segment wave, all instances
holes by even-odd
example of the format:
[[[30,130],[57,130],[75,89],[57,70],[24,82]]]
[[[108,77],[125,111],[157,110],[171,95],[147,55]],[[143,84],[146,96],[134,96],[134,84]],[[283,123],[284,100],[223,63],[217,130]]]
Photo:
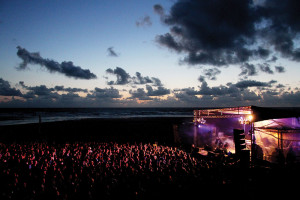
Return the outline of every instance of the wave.
[[[0,108],[0,125],[11,125],[18,124],[37,123],[39,122],[39,118],[41,118],[42,122],[48,122],[70,120],[74,120],[94,118],[132,118],[155,117],[193,117],[193,110],[196,108]]]

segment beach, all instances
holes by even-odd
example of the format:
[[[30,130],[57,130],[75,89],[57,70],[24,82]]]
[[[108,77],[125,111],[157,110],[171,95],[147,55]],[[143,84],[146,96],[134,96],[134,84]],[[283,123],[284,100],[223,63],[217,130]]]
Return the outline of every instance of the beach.
[[[163,117],[159,118],[95,119],[87,119],[15,125],[0,126],[0,179],[1,197],[11,199],[80,199],[96,199],[100,198],[109,199],[166,199],[170,198],[175,199],[192,198],[198,195],[222,198],[226,197],[237,198],[241,193],[255,199],[258,195],[266,197],[273,197],[277,194],[284,194],[287,189],[292,190],[296,188],[295,182],[299,179],[300,175],[297,168],[282,168],[278,166],[242,168],[234,155],[214,154],[203,156],[189,151],[176,141],[177,135],[182,135],[180,127],[191,122],[192,118],[178,118]],[[271,189],[275,187],[281,187],[275,194]]]
[[[137,118],[121,118],[107,119],[109,118],[101,119],[85,119],[38,123],[22,124],[14,125],[0,126],[0,137],[1,141],[9,142],[18,141],[18,142],[44,140],[58,142],[79,141],[110,141],[133,142],[159,142],[169,144],[173,144],[174,140],[174,127],[184,123],[192,122],[192,117],[141,117]]]

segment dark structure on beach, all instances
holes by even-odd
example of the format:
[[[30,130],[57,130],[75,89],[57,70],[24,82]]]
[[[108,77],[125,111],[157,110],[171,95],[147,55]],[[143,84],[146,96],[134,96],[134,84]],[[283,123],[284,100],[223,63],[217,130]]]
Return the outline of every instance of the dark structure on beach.
[[[271,162],[283,163],[296,162],[300,157],[300,108],[271,108],[251,106],[246,106],[244,107],[218,108],[216,109],[200,109],[194,111],[194,136],[193,140],[195,145],[202,147],[206,145],[209,145],[215,148],[226,145],[226,149],[233,153],[251,155],[252,160],[265,160]]]

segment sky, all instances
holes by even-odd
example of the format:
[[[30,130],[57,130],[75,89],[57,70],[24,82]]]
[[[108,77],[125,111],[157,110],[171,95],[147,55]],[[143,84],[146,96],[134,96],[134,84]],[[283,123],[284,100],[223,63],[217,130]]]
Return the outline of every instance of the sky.
[[[300,106],[300,66],[300,2],[296,0],[215,0],[211,1],[203,0],[87,0],[0,0],[0,107],[210,107],[241,106],[247,105],[266,106]]]

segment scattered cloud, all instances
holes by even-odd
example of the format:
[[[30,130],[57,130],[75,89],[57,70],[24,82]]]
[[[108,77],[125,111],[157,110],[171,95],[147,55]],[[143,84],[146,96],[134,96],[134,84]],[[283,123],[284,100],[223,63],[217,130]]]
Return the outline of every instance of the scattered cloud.
[[[147,95],[150,96],[161,96],[165,95],[170,94],[170,90],[165,88],[161,86],[158,86],[156,90],[154,89],[149,85],[146,86],[147,91]]]
[[[248,76],[253,76],[257,75],[257,71],[255,66],[254,64],[244,63],[244,64],[240,66],[241,70],[241,74],[240,72],[239,76],[243,76],[244,78],[248,78]]]
[[[76,88],[72,88],[70,87],[66,88],[63,86],[56,86],[53,88],[57,91],[72,92],[72,93],[77,92],[82,92],[86,93],[89,91],[86,89]]]
[[[9,82],[1,78],[0,79],[0,96],[22,96],[22,92],[21,94],[20,90],[16,89],[12,87],[11,86]]]
[[[41,86],[27,87],[27,90],[32,91],[30,92],[34,95],[42,96],[46,96],[50,97],[50,96],[54,97],[53,94],[55,93],[51,93],[55,90],[52,88],[47,88],[47,86],[43,85],[39,85]]]
[[[47,88],[47,86],[43,85],[32,87],[28,86],[27,87],[23,81],[19,81],[19,85],[23,88],[27,90],[32,92],[37,95],[46,95],[52,92],[65,92],[72,93],[81,92],[88,93],[88,91],[87,89],[77,88],[72,88],[70,87],[66,88],[63,86],[56,86],[53,88]]]
[[[98,88],[96,87],[92,92],[92,94],[88,94],[87,97],[88,98],[95,98],[99,100],[100,99],[115,99],[123,97],[119,94],[119,90],[116,89],[112,87],[110,88],[103,88],[105,89]]]
[[[71,77],[77,79],[94,79],[98,77],[94,74],[89,71],[91,70],[85,69],[80,68],[82,67],[76,66],[70,61],[65,61],[61,63],[59,63],[53,60],[42,58],[38,52],[35,52],[31,53],[24,48],[23,48],[19,46],[16,48],[18,49],[17,54],[23,61],[16,69],[23,70],[27,68],[28,68],[28,64],[32,64],[39,65],[42,67],[46,68],[50,73],[57,72],[63,74],[68,77]]]
[[[147,93],[144,88],[139,88],[136,90],[130,90],[129,92],[131,95],[132,96],[128,99],[134,99],[136,98],[140,100],[151,100],[155,99],[152,97],[158,97],[170,94],[171,92],[170,90],[164,87],[160,86],[156,87],[158,88],[156,89],[149,85],[146,85],[146,87]]]
[[[164,16],[164,11],[163,7],[159,4],[155,4],[153,7],[154,11],[158,14],[162,16]]]
[[[275,70],[279,73],[284,73],[285,72],[285,68],[282,66],[275,66]]]
[[[155,82],[153,80],[153,78],[147,77],[149,76],[143,77],[140,72],[136,72],[136,76],[132,78],[134,79],[133,80],[134,84],[147,84]]]
[[[109,74],[114,75],[118,78],[117,79],[116,81],[107,81],[107,84],[110,85],[122,85],[131,84],[132,86],[137,85],[151,84],[154,86],[163,86],[163,85],[160,79],[155,77],[143,76],[142,75],[140,72],[136,72],[135,75],[136,76],[130,76],[124,69],[120,67],[115,67],[117,68],[113,69],[110,68],[105,71]],[[106,77],[104,78],[108,80],[108,77]]]
[[[117,67],[115,68],[117,69],[112,69],[110,68],[105,71],[109,74],[115,75],[117,78],[117,80],[115,81],[110,81],[106,84],[111,85],[124,85],[129,83],[131,77],[130,76],[123,68]]]
[[[107,49],[108,55],[108,56],[115,57],[119,57],[119,54],[115,52],[114,47],[110,47]]]
[[[147,15],[141,18],[137,21],[136,22],[136,26],[138,27],[147,26],[151,26],[152,24],[151,18]]]
[[[153,98],[149,97],[145,91],[144,88],[139,88],[136,90],[130,90],[129,92],[131,95],[132,96],[128,99],[132,99],[147,100],[153,100]]]
[[[150,78],[153,80],[153,86],[163,86],[163,85],[160,79],[154,77]]]
[[[243,88],[254,87],[271,87],[271,85],[273,82],[274,81],[267,82],[263,82],[252,80],[243,80],[238,82],[234,85],[238,88],[245,89]]]
[[[200,81],[201,83],[205,81],[205,77],[202,75],[200,75],[198,79],[199,83]]]
[[[224,85],[210,87],[204,79],[197,88],[193,87],[171,90],[161,86],[154,86],[155,83],[147,84],[143,87],[128,91],[129,96],[122,96],[123,89],[117,89],[112,87],[106,88],[100,88],[96,87],[92,90],[77,88],[66,88],[62,86],[47,87],[46,85],[28,86],[21,80],[15,87],[21,87],[22,91],[10,85],[7,81],[0,78],[0,107],[79,107],[124,106],[206,106],[239,106],[244,105],[271,106],[300,106],[300,88],[294,88],[284,89],[288,86],[279,83],[275,80],[265,82],[253,80],[241,80],[235,83],[230,82]]]
[[[274,74],[274,72],[271,68],[269,63],[265,63],[261,64],[258,64],[259,67],[261,71],[262,71],[269,74]]]
[[[209,69],[205,69],[203,70],[205,77],[209,79],[210,80],[214,80],[218,79],[215,77],[222,72],[217,68],[211,68]]]
[[[75,88],[66,88],[62,86],[55,86],[51,88],[44,85],[34,86],[26,86],[22,80],[16,85],[22,87],[23,93],[7,84],[8,82],[0,78],[0,105],[2,107],[8,106],[25,107],[86,107],[113,106],[115,105],[120,106],[122,102],[122,96],[119,90],[112,87],[108,88],[101,88],[95,87],[93,90],[89,91],[87,89]],[[1,96],[19,96],[19,99],[15,99],[13,98],[9,101],[2,101]],[[4,83],[6,89],[4,93],[2,89],[3,88],[2,83]],[[83,92],[85,96],[79,95],[78,92]]]
[[[267,82],[263,82],[251,80],[243,80],[236,83],[227,83],[225,86],[223,85],[212,87],[207,86],[209,85],[204,80],[197,90],[194,87],[175,90],[173,92],[179,104],[181,103],[185,105],[205,107],[206,106],[211,107],[234,106],[250,105],[265,106],[296,106],[300,104],[295,102],[300,99],[300,90],[296,88],[292,91],[288,92],[283,90],[284,85],[280,84],[274,85],[278,82],[274,80]]]

